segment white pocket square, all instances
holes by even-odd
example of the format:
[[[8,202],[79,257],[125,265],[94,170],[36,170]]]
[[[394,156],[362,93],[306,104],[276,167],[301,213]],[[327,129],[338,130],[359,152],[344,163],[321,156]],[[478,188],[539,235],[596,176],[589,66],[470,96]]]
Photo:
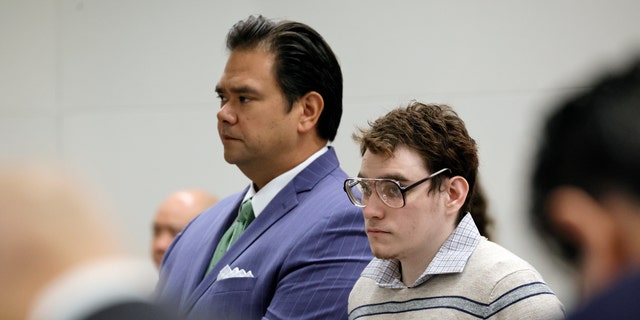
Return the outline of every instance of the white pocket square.
[[[251,271],[245,271],[244,269],[240,269],[236,267],[232,270],[229,265],[226,265],[219,273],[217,276],[217,280],[227,279],[230,278],[252,278],[254,277]]]

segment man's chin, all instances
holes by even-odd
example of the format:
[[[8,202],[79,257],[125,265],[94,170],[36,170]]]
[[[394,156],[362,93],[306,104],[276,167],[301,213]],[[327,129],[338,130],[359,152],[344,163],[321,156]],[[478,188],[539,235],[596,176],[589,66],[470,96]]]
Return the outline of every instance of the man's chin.
[[[225,150],[224,154],[224,158],[226,162],[232,165],[235,165],[237,162],[236,157],[230,153]]]
[[[379,259],[394,259],[395,257],[395,256],[386,251],[378,249],[372,249],[372,252],[375,257]]]

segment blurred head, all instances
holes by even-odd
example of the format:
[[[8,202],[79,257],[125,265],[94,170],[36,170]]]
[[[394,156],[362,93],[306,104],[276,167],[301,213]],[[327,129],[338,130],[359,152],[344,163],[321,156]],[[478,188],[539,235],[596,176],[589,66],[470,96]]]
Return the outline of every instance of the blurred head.
[[[599,79],[587,90],[568,98],[555,109],[546,121],[539,144],[532,174],[532,202],[531,215],[535,226],[554,251],[581,270],[584,294],[589,295],[604,288],[622,272],[637,268],[640,258],[640,211],[640,138],[640,80],[640,64],[636,63],[620,73],[607,75]]]
[[[262,16],[250,16],[246,20],[240,21],[233,26],[227,36],[227,47],[231,52],[261,50],[269,53],[274,57],[272,72],[278,87],[285,96],[287,104],[287,111],[291,110],[293,103],[310,92],[317,92],[323,101],[324,107],[317,124],[317,132],[322,139],[331,141],[335,138],[341,118],[342,110],[343,80],[340,66],[332,50],[320,34],[306,24],[292,21],[286,21],[274,22]]]
[[[30,309],[44,287],[59,276],[79,265],[119,253],[121,248],[115,235],[110,231],[115,229],[99,205],[94,195],[88,192],[86,187],[71,176],[58,168],[40,165],[21,164],[0,166],[0,319],[26,319]]]
[[[216,198],[205,191],[192,189],[194,190],[183,190],[172,193],[162,202],[157,211],[153,223],[152,256],[155,264],[159,268],[163,257],[170,244],[178,233],[181,232],[188,223],[199,214],[217,202]]]
[[[455,228],[461,216],[468,209],[469,195],[475,181],[478,163],[475,142],[468,135],[463,122],[450,107],[442,105],[429,105],[412,101],[406,108],[399,108],[370,123],[370,129],[362,129],[353,137],[361,145],[362,159],[359,175],[364,186],[363,197],[366,201],[363,211],[366,229],[373,253],[377,258],[396,259],[404,262],[414,259],[431,259]],[[399,192],[403,188],[404,206],[399,206],[389,200],[395,197],[400,197]],[[401,188],[390,193],[384,185],[393,187],[387,180],[394,180]]]

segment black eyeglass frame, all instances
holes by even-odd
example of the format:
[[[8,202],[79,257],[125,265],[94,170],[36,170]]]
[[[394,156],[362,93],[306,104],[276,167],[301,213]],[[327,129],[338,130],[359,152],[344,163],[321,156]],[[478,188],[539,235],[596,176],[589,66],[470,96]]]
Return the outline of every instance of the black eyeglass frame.
[[[389,207],[394,208],[403,208],[406,204],[405,194],[412,189],[444,172],[449,171],[449,175],[452,171],[448,168],[444,168],[439,170],[425,178],[418,181],[408,186],[404,187],[400,184],[400,182],[394,179],[380,178],[364,178],[356,177],[348,178],[344,181],[343,188],[349,199],[353,205],[363,208],[366,207],[366,204],[362,204],[356,200],[354,195],[349,191],[357,184],[363,182],[369,181],[373,181],[374,183],[373,189],[375,189],[377,195],[383,203]],[[397,186],[400,191],[402,198],[402,205],[397,207],[393,206],[386,202],[380,194],[380,192],[376,186],[378,181],[392,182]]]

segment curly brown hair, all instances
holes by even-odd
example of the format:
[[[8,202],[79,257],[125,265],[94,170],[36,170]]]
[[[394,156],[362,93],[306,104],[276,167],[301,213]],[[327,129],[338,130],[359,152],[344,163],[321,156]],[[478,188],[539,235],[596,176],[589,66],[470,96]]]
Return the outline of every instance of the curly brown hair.
[[[369,121],[369,129],[359,128],[353,135],[353,139],[360,144],[360,151],[362,156],[368,150],[373,153],[392,157],[396,147],[402,145],[417,151],[424,161],[426,168],[429,172],[434,172],[443,168],[449,168],[453,176],[461,176],[466,179],[469,185],[469,191],[459,214],[460,220],[470,208],[470,200],[474,192],[479,163],[476,142],[469,136],[464,122],[450,106],[442,104],[427,104],[412,100],[406,107],[397,108],[374,121]],[[439,189],[446,176],[441,174],[433,179],[429,192]]]

